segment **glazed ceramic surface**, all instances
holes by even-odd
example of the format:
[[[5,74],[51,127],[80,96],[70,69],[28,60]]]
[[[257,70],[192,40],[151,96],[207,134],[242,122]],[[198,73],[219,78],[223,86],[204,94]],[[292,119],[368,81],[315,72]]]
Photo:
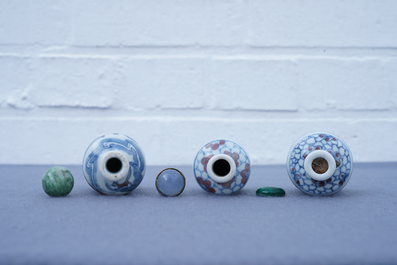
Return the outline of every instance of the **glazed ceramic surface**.
[[[115,133],[101,136],[92,142],[86,150],[83,160],[83,173],[89,185],[94,189],[100,193],[108,195],[121,195],[129,193],[137,187],[141,182],[144,176],[146,167],[144,154],[138,144],[130,137],[120,134]]]
[[[338,137],[332,134],[319,132],[306,135],[301,138],[293,144],[288,154],[287,161],[287,169],[290,179],[297,188],[303,192],[310,195],[330,195],[338,192],[345,187],[351,177],[353,169],[353,160],[351,152],[348,146]],[[328,170],[322,174],[316,174],[311,167],[311,162],[317,157],[323,158],[328,162],[329,166]]]
[[[243,148],[235,142],[228,140],[213,140],[202,147],[197,154],[195,158],[193,168],[196,179],[200,187],[209,192],[220,195],[226,195],[234,193],[242,189],[246,184],[250,176],[251,171],[250,164],[250,160],[247,154]],[[212,171],[212,166],[224,161],[227,167],[225,172],[220,177]]]

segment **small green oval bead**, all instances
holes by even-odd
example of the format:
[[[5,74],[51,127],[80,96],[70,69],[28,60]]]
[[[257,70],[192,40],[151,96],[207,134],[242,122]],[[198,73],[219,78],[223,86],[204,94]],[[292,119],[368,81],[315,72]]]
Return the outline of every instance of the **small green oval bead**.
[[[283,189],[276,187],[261,187],[263,188],[259,188],[256,192],[256,195],[263,197],[282,197],[285,195],[285,191]]]
[[[72,190],[74,185],[74,180],[73,176],[70,171],[63,167],[56,166],[47,170],[44,175],[42,179],[42,186],[45,192],[50,196],[54,197],[65,196],[69,194]]]

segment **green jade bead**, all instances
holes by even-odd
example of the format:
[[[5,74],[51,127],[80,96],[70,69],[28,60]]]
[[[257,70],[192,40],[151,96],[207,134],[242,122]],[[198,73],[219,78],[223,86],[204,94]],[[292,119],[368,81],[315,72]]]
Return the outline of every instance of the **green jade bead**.
[[[263,188],[259,188],[256,192],[256,195],[263,197],[281,197],[285,196],[285,192],[283,189],[276,187],[261,187]]]
[[[73,176],[70,171],[63,167],[56,166],[47,170],[44,175],[42,179],[42,185],[45,192],[50,196],[54,197],[65,196],[69,194],[72,190],[74,185],[74,180]]]

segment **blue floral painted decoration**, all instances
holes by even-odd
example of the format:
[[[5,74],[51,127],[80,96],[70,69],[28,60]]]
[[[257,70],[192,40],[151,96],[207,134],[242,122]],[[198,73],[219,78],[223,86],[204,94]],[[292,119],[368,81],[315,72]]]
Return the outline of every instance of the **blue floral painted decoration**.
[[[312,133],[304,136],[295,142],[292,146],[288,154],[287,161],[287,168],[288,174],[291,180],[296,187],[303,192],[309,195],[331,195],[336,193],[343,189],[351,178],[353,170],[353,161],[352,154],[347,144],[338,137],[332,134],[320,132],[321,133]]]
[[[250,160],[247,154],[243,148],[235,142],[228,140],[213,140],[202,147],[195,157],[193,168],[195,177],[200,187],[208,192],[219,195],[227,195],[232,194],[242,189],[246,184],[251,174]]]
[[[83,162],[83,172],[86,180],[90,186],[101,194],[110,195],[123,195],[128,193],[135,189],[141,182],[144,176],[146,167],[145,158],[143,153],[136,141],[129,137],[121,134],[114,133],[101,136],[92,142],[88,147],[84,155]]]

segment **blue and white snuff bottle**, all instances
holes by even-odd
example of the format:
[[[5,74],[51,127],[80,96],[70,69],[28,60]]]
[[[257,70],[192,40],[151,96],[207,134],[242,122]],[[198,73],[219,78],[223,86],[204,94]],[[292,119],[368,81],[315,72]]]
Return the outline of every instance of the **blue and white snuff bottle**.
[[[353,160],[351,151],[345,142],[334,134],[319,132],[304,135],[292,145],[287,157],[287,172],[293,184],[301,191],[309,195],[331,195],[336,193],[343,189],[351,178],[353,170]]]
[[[249,156],[243,148],[235,142],[228,140],[219,139],[208,142],[200,149],[195,158],[193,168],[195,177],[200,187],[208,192],[219,195],[227,195],[235,193],[241,190],[246,185],[251,173],[251,169]]]
[[[114,133],[104,135],[94,140],[88,147],[84,155],[83,162],[83,172],[86,180],[93,189],[102,194],[109,195],[122,195],[127,194],[137,188],[141,182],[145,174],[146,166],[144,154],[136,141],[125,135]]]

